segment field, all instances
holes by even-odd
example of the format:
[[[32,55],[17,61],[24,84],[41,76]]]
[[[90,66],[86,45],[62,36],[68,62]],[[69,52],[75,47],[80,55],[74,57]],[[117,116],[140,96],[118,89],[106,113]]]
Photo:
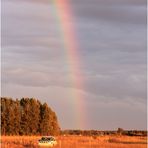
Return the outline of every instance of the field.
[[[147,137],[139,137],[141,136],[134,137],[124,136],[120,136],[114,135],[116,136],[100,136],[96,137],[96,136],[91,137],[87,136],[88,137],[80,136],[62,136],[56,137],[57,141],[58,141],[58,145],[54,146],[54,148],[146,148],[147,146]],[[1,139],[1,148],[38,148],[38,139],[40,139],[40,137],[32,136],[2,136]]]

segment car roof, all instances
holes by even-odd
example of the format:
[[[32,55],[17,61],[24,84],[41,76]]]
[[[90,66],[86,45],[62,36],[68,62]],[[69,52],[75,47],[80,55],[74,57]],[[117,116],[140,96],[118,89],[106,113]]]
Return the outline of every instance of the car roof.
[[[55,137],[49,136],[42,136],[42,138],[53,138]]]
[[[56,139],[54,137],[50,136],[42,136],[41,139]]]

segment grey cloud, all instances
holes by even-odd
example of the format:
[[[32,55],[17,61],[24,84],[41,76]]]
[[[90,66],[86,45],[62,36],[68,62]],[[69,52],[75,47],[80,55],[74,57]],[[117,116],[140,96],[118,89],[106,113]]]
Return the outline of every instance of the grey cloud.
[[[2,42],[3,45],[7,44],[17,45],[18,47],[18,44],[29,46],[31,43],[31,46],[40,44],[42,42],[46,44],[46,46],[51,44],[50,43],[55,39],[60,43],[58,36],[59,36],[58,32],[55,26],[56,24],[58,25],[55,18],[54,17],[54,13],[50,6],[44,6],[37,4],[35,4],[37,8],[33,7],[34,5],[24,3],[16,5],[14,4],[16,3],[9,2],[5,2],[6,4],[3,9],[2,14],[2,28],[3,26],[2,35],[3,35]]]
[[[77,4],[81,4],[86,5],[84,4],[88,5],[92,5],[90,4],[94,5],[92,4],[105,5],[129,5],[127,6],[135,5],[139,5],[137,6],[141,5],[139,6],[143,5],[142,6],[144,5],[145,7],[146,3],[146,0],[139,0],[141,1],[137,0],[104,0],[106,1],[102,0],[90,0],[92,1],[88,0],[78,0],[72,1],[72,0],[70,1]]]
[[[88,17],[90,21],[95,21],[93,20],[99,21],[101,20],[112,23],[117,23],[120,25],[129,24],[133,25],[137,25],[141,24],[146,26],[146,2],[145,0],[139,1],[132,0],[128,1],[119,0],[119,1],[114,0],[110,1],[111,0],[104,1],[100,0],[96,1],[97,0],[91,1],[86,1],[88,2],[82,0],[82,1],[73,2],[73,10],[76,15],[81,18],[84,17],[87,21]]]
[[[73,85],[70,76],[72,75],[69,71],[70,63],[66,57],[66,52],[63,45],[63,39],[60,33],[60,25],[55,14],[55,9],[50,1],[29,1],[5,0],[2,6],[2,95],[18,97],[24,96],[41,98],[41,100],[53,105],[58,114],[63,127],[72,128],[76,127],[76,118],[72,118],[78,108],[74,106],[74,97],[71,92],[77,92],[83,96],[86,109],[89,110],[88,117],[92,123],[88,123],[87,128],[97,128],[100,122],[101,129],[114,128],[121,124],[127,128],[132,128],[131,117],[134,117],[133,121],[136,122],[135,128],[145,128],[145,117],[146,111],[145,107],[146,97],[146,18],[146,4],[145,0],[87,0],[75,0],[70,1],[70,6],[73,11],[72,19],[74,20],[74,24],[76,36],[79,46],[78,51],[80,59],[80,71],[83,77],[84,87],[80,88]],[[119,111],[129,122],[122,124],[124,120],[117,114],[115,118],[114,112]],[[69,122],[62,120],[63,109],[66,109],[64,118],[70,118]],[[110,128],[104,121],[111,122]],[[130,116],[125,116],[129,111]],[[133,111],[131,108],[132,104],[134,107]],[[72,111],[69,109],[73,107]]]
[[[130,98],[136,101],[145,102],[147,97],[146,96],[146,86],[145,81],[146,81],[145,77],[140,75],[136,74],[136,76],[127,74],[122,74],[125,72],[122,72],[117,75],[113,75],[109,76],[110,75],[104,76],[102,74],[101,78],[100,76],[89,79],[91,80],[86,80],[87,91],[91,92],[92,93],[97,95],[95,96],[103,96],[107,98],[111,97],[110,98],[111,101],[113,97],[115,100],[122,99],[126,99]]]
[[[125,129],[146,129],[146,104],[141,103],[118,100],[110,102],[101,101],[100,99],[93,101],[88,99],[84,102],[83,106],[85,110],[82,110],[83,115],[87,114],[87,121],[88,121],[85,125],[85,129],[90,129],[109,130],[117,129],[118,125]],[[45,87],[47,88],[39,87],[38,88],[29,86],[26,87],[13,84],[6,84],[5,87],[2,87],[2,92],[3,96],[7,95],[8,96],[12,96],[17,98],[20,97],[35,97],[41,99],[42,102],[48,102],[48,103],[56,112],[58,116],[59,122],[63,129],[67,129],[71,128],[74,129],[78,129],[81,127],[77,127],[75,123],[78,120],[75,116],[76,111],[78,108],[74,105],[75,99],[70,96],[69,93],[70,92],[69,88],[65,89],[58,87]],[[17,89],[17,93],[14,94],[14,93]],[[65,119],[69,119],[68,122]],[[108,123],[109,121],[110,125],[109,127]],[[64,120],[63,119],[64,116]]]
[[[58,68],[52,69],[49,66],[48,70],[43,69],[43,66],[42,68],[38,66],[35,71],[35,68],[31,68],[33,65],[29,68],[29,67],[20,67],[19,69],[17,65],[17,67],[9,68],[11,67],[4,68],[2,72],[3,72],[2,81],[3,84],[13,84],[25,86],[42,87],[53,86],[70,87],[71,87],[71,83],[70,80],[66,79],[69,77],[63,69],[63,72],[60,68],[60,71]]]
[[[134,129],[139,126],[141,127],[145,127],[146,129],[146,114],[142,112],[138,109],[138,110],[136,109],[138,105],[139,104],[125,105],[122,101],[122,104],[117,104],[119,103],[112,102],[112,104],[108,104],[107,102],[104,104],[100,104],[102,105],[96,104],[97,107],[96,108],[94,104],[93,116],[90,111],[89,113],[88,111],[88,115],[92,121],[96,119],[100,119],[94,123],[95,128],[96,127],[101,124],[102,126],[103,124],[103,128],[100,127],[100,130],[105,129],[111,130],[114,129],[116,130],[116,126],[119,125],[125,129],[130,129],[130,127]],[[138,117],[139,118],[139,122],[138,123],[135,119]],[[108,127],[108,124],[109,122],[112,128],[112,129]],[[140,105],[141,107],[145,109],[146,105],[145,107]],[[131,121],[128,123],[124,121],[126,121]],[[88,108],[89,111],[92,108]],[[116,120],[111,120],[114,119]],[[97,111],[97,115],[96,113]]]

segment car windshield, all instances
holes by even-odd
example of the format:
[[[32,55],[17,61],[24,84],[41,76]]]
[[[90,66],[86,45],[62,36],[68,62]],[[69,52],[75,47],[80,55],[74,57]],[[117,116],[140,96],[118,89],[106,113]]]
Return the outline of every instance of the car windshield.
[[[42,137],[41,140],[44,141],[48,140],[49,141],[53,141],[55,139],[52,137]]]
[[[46,138],[44,137],[42,137],[41,140],[46,140]]]

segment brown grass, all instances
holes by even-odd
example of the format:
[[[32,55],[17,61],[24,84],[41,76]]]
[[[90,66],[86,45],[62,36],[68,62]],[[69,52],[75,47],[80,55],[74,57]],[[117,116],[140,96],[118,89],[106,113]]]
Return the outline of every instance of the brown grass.
[[[97,136],[92,137],[76,136],[58,136],[60,137],[56,137],[58,144],[55,148],[146,148],[147,146],[147,137],[138,137],[120,136],[101,136],[95,137]],[[42,138],[41,137],[33,136],[2,136],[1,139],[1,148],[38,148],[38,139]]]

